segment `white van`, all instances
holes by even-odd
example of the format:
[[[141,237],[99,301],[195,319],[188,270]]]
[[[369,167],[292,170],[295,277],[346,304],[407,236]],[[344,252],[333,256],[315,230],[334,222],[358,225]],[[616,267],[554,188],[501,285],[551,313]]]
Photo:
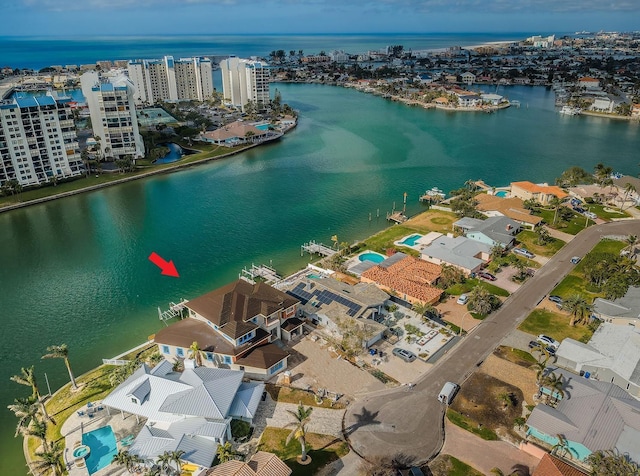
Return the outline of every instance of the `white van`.
[[[438,396],[438,400],[443,403],[449,405],[455,396],[458,391],[460,387],[456,384],[451,382],[447,382],[443,387]]]

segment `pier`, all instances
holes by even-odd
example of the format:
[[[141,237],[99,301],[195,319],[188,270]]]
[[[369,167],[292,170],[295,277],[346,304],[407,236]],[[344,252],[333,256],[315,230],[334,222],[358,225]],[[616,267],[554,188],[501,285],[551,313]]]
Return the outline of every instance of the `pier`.
[[[187,301],[189,300],[181,299],[180,303],[177,304],[172,302],[169,303],[169,309],[163,312],[159,306],[158,309],[159,319],[166,325],[166,321],[176,317],[182,317],[182,312],[185,308],[185,304],[189,302]]]
[[[240,275],[239,273],[239,278],[244,280],[252,284],[256,284],[256,278],[262,278],[266,284],[270,284],[275,283],[281,280],[282,278],[276,271],[273,267],[269,266],[263,264],[259,266],[257,266],[252,263],[251,267],[248,270],[246,267],[242,269]]]
[[[403,223],[408,220],[408,217],[401,211],[397,211],[392,213],[387,212],[386,220],[394,222],[398,224],[399,224]]]
[[[436,187],[434,187],[428,190],[424,194],[419,197],[419,202],[429,202],[438,203],[445,199],[445,193],[441,190]]]
[[[302,245],[301,246],[301,257],[306,252],[310,254],[317,254],[325,256],[331,256],[337,253],[339,251],[320,243],[316,243],[315,241],[311,241]]]

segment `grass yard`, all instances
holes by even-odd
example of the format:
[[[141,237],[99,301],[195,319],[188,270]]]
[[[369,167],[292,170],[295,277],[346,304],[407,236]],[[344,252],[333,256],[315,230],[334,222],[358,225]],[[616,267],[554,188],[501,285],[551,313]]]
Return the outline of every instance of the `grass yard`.
[[[537,236],[535,232],[526,230],[519,233],[516,238],[523,246],[534,254],[548,257],[552,256],[556,253],[567,243],[563,241],[552,237],[552,241],[544,245],[540,245],[536,244]]]
[[[266,389],[273,400],[281,402],[298,404],[301,403],[305,406],[309,406],[326,408],[339,409],[345,408],[344,403],[340,401],[336,402],[331,405],[331,400],[326,398],[323,401],[320,405],[316,403],[314,394],[303,390],[287,387],[278,386],[267,382]]]
[[[450,455],[445,454],[441,454],[429,464],[429,468],[433,476],[482,476],[484,474],[460,460]]]
[[[454,213],[431,209],[413,217],[402,225],[409,227],[419,232],[425,233],[432,231],[443,233],[451,232],[453,223],[459,219]]]
[[[501,297],[507,297],[511,294],[505,290],[486,281],[475,278],[468,278],[465,282],[461,284],[457,284],[446,289],[446,292],[451,295],[455,295],[457,296],[464,293],[470,293],[473,288],[478,285],[484,288],[491,293]]]
[[[587,227],[595,224],[595,222],[585,217],[574,212],[572,212],[572,218],[566,222],[562,222],[558,221],[554,226],[553,221],[555,212],[551,210],[540,209],[536,214],[542,217],[545,222],[550,227],[569,234],[575,235]]]
[[[629,217],[630,215],[626,212],[622,211],[622,212],[618,209],[599,204],[588,205],[588,210],[594,213],[600,218],[609,221],[612,219]]]
[[[291,430],[277,428],[267,427],[262,434],[258,447],[258,451],[265,451],[274,453],[286,463],[292,470],[292,476],[303,476],[317,473],[319,469],[347,454],[349,450],[346,442],[333,436],[313,433],[307,433],[306,438],[307,448],[307,452],[311,459],[311,463],[307,465],[302,465],[297,462],[297,458],[301,453],[300,445],[299,441],[292,439],[287,446],[285,442]]]
[[[518,329],[533,335],[544,334],[549,336],[560,342],[567,337],[583,342],[587,342],[594,333],[588,326],[580,324],[573,327],[569,325],[570,317],[567,313],[563,314],[545,309],[535,309],[520,325]]]
[[[529,368],[538,361],[529,352],[518,349],[513,348],[504,346],[499,346],[494,350],[493,354],[503,359],[516,364],[520,366],[525,368]]]

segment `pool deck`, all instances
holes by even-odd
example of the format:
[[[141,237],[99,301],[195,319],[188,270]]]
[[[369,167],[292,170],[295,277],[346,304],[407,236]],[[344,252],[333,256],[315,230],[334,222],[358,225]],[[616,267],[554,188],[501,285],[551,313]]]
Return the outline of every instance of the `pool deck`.
[[[119,412],[105,408],[95,412],[93,418],[87,415],[87,408],[85,405],[82,409],[85,413],[84,417],[74,413],[62,424],[61,433],[65,439],[64,461],[68,469],[69,476],[89,476],[88,467],[78,467],[72,455],[74,445],[82,440],[82,434],[108,425],[112,427],[117,442],[129,435],[138,433],[146,421],[142,419],[138,422],[135,415],[125,414],[124,416]],[[130,474],[123,466],[110,465],[92,474],[96,476],[112,476]],[[101,407],[101,402],[93,402],[93,408]]]

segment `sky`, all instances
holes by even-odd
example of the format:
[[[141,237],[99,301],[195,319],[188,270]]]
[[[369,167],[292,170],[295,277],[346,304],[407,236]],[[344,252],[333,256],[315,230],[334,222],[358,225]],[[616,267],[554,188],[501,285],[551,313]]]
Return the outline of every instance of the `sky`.
[[[640,0],[0,0],[3,21],[0,36],[142,35],[221,34],[335,33],[405,33],[555,31],[625,31],[640,30]]]

